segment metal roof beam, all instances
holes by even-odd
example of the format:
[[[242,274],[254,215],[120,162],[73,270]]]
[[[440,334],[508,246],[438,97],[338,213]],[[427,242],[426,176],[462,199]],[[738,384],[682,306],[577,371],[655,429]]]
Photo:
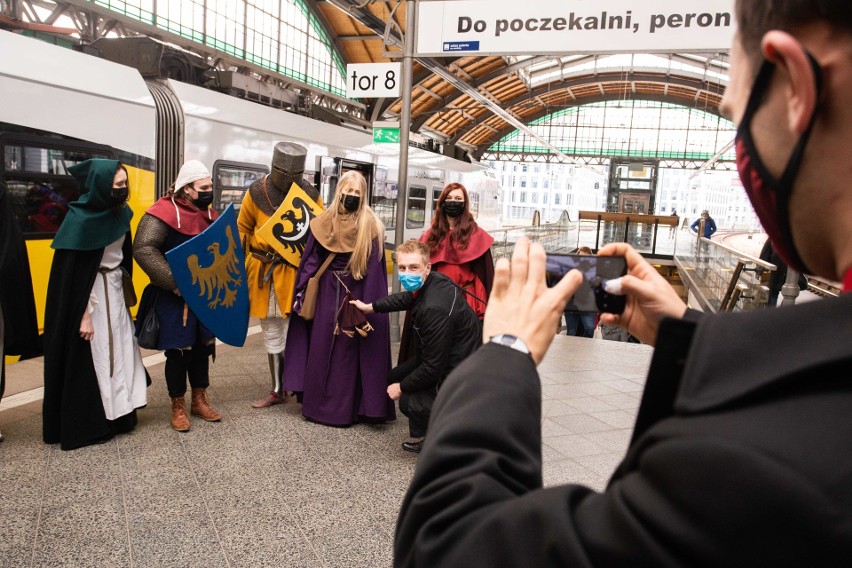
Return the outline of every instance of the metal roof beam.
[[[446,80],[457,89],[488,108],[496,115],[503,119],[503,120],[537,140],[543,145],[558,155],[565,156],[560,150],[539,136],[530,129],[524,123],[513,116],[498,104],[493,101],[476,90],[441,65],[436,62],[427,60],[419,60],[423,65]]]
[[[511,108],[521,104],[532,98],[564,88],[574,100],[579,100],[572,91],[572,87],[593,84],[597,84],[603,98],[584,98],[582,104],[603,100],[609,100],[602,88],[602,83],[612,81],[623,81],[623,73],[615,72],[608,74],[599,74],[595,76],[581,76],[556,84],[548,84],[542,85],[523,95],[502,103],[507,112],[512,112]],[[644,72],[632,74],[631,80],[635,82],[644,82],[665,83],[664,93],[667,101],[681,104],[680,99],[673,101],[668,95],[668,85],[672,84],[689,87],[698,91],[703,90],[711,94],[713,91],[706,91],[704,82],[701,78],[675,75],[670,77],[659,73]],[[459,130],[451,139],[451,142],[458,142],[473,128],[469,125]],[[718,108],[706,109],[713,114],[719,114]],[[644,99],[637,94],[631,98],[638,99]],[[529,117],[520,117],[520,119],[529,122]],[[623,98],[622,92],[617,98]],[[590,81],[594,77],[594,82]]]
[[[496,142],[515,130],[507,124],[505,127],[499,129],[495,136],[491,138],[487,141],[476,146],[478,155],[486,152],[488,148]],[[573,105],[565,105],[565,108],[582,106],[583,105],[607,101],[622,101],[624,96],[620,93],[607,94],[609,95],[591,97],[583,100],[581,104]],[[638,94],[630,100],[642,100],[674,104],[678,104],[682,106],[689,106],[682,103],[683,99],[675,100],[668,96],[642,94]],[[529,124],[554,112],[554,106],[551,109],[537,112],[525,118]],[[461,139],[463,129],[465,135],[474,129],[477,125],[463,127],[456,135]],[[460,141],[453,137],[449,142],[454,143]]]

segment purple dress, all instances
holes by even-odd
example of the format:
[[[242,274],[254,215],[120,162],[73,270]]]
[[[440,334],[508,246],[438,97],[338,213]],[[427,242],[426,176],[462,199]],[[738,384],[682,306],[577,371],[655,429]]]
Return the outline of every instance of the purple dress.
[[[386,421],[395,419],[395,405],[386,393],[391,363],[388,314],[371,314],[366,317],[374,329],[365,337],[334,334],[339,311],[346,292],[336,277],[335,272],[351,292],[353,298],[369,303],[387,295],[387,280],[383,247],[378,240],[374,240],[366,276],[360,281],[354,280],[346,270],[350,254],[338,254],[321,277],[314,320],[306,321],[293,313],[289,326],[284,361],[284,389],[302,394],[302,414],[310,420],[327,425],[346,426],[358,421]],[[317,272],[329,253],[310,234],[298,271],[295,289],[297,293],[306,288],[309,278]]]

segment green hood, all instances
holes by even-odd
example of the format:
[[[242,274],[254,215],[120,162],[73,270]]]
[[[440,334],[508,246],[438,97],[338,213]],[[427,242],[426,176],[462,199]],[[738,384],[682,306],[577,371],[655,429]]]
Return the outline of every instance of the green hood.
[[[117,209],[111,195],[113,180],[120,163],[116,160],[100,159],[91,159],[71,166],[67,169],[80,183],[82,193],[77,201],[69,203],[69,210],[60,227],[51,245],[53,249],[93,250],[103,248],[117,240],[130,230],[130,223],[133,213],[126,203]]]

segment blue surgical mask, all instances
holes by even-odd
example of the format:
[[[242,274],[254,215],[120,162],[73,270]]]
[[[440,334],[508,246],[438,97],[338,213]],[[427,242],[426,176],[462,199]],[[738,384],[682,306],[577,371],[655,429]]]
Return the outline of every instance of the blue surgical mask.
[[[414,292],[423,286],[423,275],[418,273],[406,273],[398,275],[402,287],[407,291]]]

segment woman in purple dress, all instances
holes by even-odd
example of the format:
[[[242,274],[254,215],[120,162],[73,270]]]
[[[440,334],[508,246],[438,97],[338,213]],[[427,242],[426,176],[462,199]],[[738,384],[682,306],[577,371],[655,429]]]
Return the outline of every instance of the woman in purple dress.
[[[335,196],[327,210],[311,222],[309,236],[296,278],[294,313],[301,311],[309,279],[317,274],[330,255],[334,255],[320,278],[314,318],[309,321],[297,316],[291,319],[285,352],[284,385],[286,390],[296,392],[302,403],[302,414],[311,421],[333,426],[347,426],[359,421],[381,422],[395,419],[395,403],[386,395],[387,379],[390,367],[389,321],[386,313],[367,315],[368,324],[355,329],[349,326],[349,299],[358,299],[368,303],[387,295],[387,280],[383,243],[384,227],[366,202],[367,190],[366,181],[360,173],[352,171],[340,177]]]

